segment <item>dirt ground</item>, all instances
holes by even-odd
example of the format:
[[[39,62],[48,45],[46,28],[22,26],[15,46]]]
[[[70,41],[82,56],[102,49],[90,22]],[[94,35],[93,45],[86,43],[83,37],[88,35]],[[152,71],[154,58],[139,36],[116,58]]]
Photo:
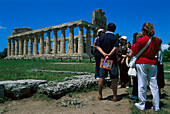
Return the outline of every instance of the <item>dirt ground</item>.
[[[81,106],[76,105],[78,106],[73,105],[65,107],[64,106],[60,106],[57,104],[60,104],[62,100],[67,98],[71,95],[68,94],[57,100],[53,99],[48,101],[44,99],[40,98],[32,98],[34,97],[27,98],[20,100],[14,100],[3,103],[5,104],[0,104],[0,114],[129,114],[131,111],[132,104],[129,103],[129,99],[126,99],[124,98],[129,96],[126,91],[128,89],[124,88],[119,88],[118,91],[118,96],[122,98],[120,101],[116,102],[111,101],[112,97],[112,92],[110,88],[105,88],[103,91],[103,96],[104,100],[99,101],[97,98],[98,94],[98,91],[93,91],[85,93],[75,93],[71,94],[72,98],[84,101],[87,101],[81,104]],[[165,86],[164,91],[165,89],[167,96],[168,94],[168,100],[170,96],[170,86],[168,85],[169,86]],[[170,109],[166,109],[169,111],[170,113]],[[170,84],[170,82],[167,83]],[[166,101],[166,99],[163,100]]]

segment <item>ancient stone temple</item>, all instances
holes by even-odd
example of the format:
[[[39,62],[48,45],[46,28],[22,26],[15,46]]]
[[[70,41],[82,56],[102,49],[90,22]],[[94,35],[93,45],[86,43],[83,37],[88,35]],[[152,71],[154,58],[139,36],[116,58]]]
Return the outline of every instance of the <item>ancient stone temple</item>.
[[[11,36],[8,36],[8,54],[7,59],[14,58],[18,59],[20,58],[24,58],[28,59],[35,58],[49,58],[54,57],[52,58],[65,57],[78,57],[87,58],[92,57],[91,48],[91,38],[93,38],[97,37],[97,30],[100,28],[106,29],[106,17],[104,16],[105,12],[101,10],[103,9],[98,9],[95,11],[93,11],[93,14],[92,23],[91,23],[81,20],[65,23],[58,25],[42,28],[35,30],[33,30],[27,27],[14,29],[14,34],[13,32]],[[74,31],[76,27],[78,27],[79,33],[76,37]],[[67,29],[69,35],[67,38],[66,35],[66,31]],[[58,32],[62,32],[59,38]],[[86,29],[86,33],[85,35],[83,31],[85,29]],[[67,48],[66,45],[66,41],[67,43]]]

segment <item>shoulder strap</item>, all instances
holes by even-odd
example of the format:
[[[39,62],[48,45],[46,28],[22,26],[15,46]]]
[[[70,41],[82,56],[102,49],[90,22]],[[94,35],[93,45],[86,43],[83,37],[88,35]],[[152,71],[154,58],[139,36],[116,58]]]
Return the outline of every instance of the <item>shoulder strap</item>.
[[[146,47],[142,47],[144,48],[140,50],[135,56],[138,58],[148,46],[150,43],[152,39],[152,37],[151,37],[145,46]]]

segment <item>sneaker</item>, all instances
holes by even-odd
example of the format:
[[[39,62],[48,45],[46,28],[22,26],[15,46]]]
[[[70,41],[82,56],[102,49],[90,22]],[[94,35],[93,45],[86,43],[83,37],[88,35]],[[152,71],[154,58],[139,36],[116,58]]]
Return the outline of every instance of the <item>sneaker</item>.
[[[118,88],[121,88],[121,85],[119,85]]]
[[[132,95],[131,94],[130,99],[135,100],[139,99],[137,97],[137,96]]]
[[[161,110],[158,108],[156,110],[154,106],[152,106],[151,109],[157,111]]]
[[[97,80],[99,80],[99,77],[96,77]]]
[[[141,105],[140,103],[135,103],[135,106],[139,109],[144,111],[145,109],[145,105]]]
[[[99,77],[100,76],[95,76],[95,80],[96,78],[98,81]]]
[[[126,86],[127,90],[129,87],[130,86]]]

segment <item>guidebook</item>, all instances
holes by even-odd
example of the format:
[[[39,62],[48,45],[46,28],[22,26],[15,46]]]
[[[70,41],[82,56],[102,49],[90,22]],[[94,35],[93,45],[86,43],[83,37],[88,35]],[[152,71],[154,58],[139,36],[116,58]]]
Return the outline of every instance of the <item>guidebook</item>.
[[[101,59],[100,66],[100,68],[107,69],[107,70],[111,70],[113,62],[113,60],[109,60]]]

